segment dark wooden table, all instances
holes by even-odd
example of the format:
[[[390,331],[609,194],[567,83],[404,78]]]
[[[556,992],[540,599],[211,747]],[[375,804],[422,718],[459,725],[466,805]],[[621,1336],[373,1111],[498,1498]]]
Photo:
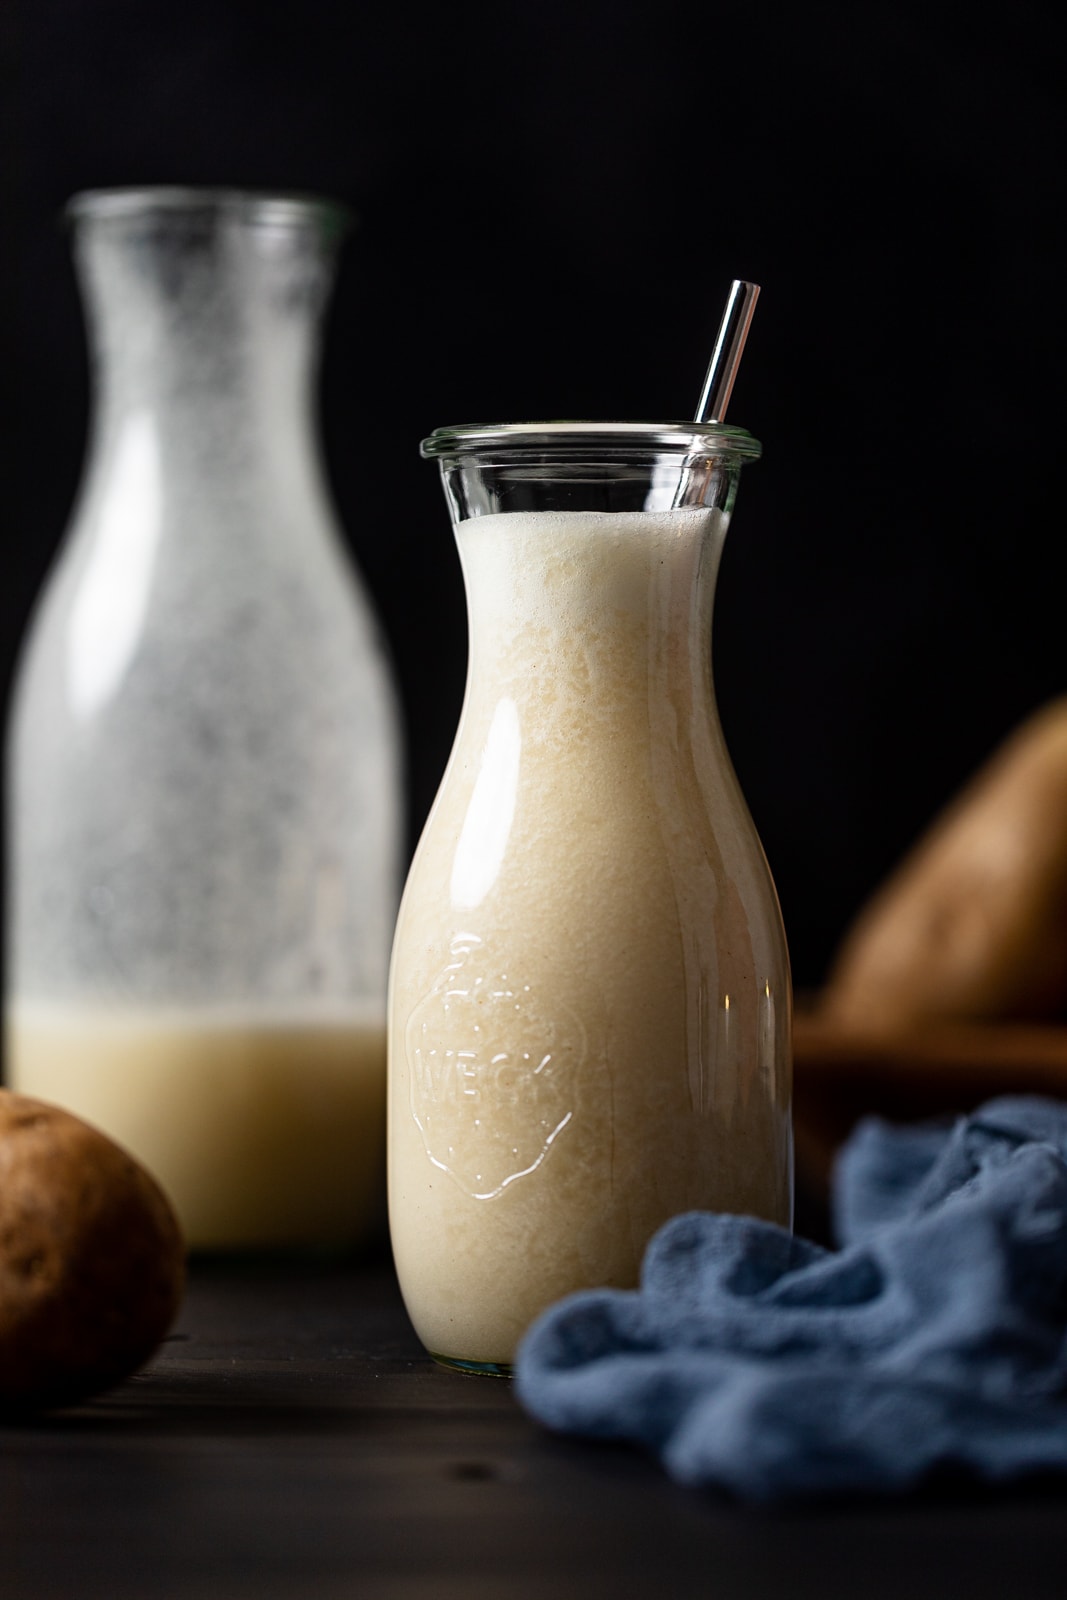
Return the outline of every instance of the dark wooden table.
[[[520,1412],[508,1381],[453,1375],[426,1359],[406,1319],[386,1256],[343,1266],[196,1265],[174,1334],[148,1369],[104,1398],[52,1418],[0,1429],[0,1595],[5,1600],[271,1600],[275,1597],[464,1600],[621,1600],[641,1596],[830,1600],[1062,1599],[1067,1592],[1067,1486],[1044,1483],[1006,1494],[932,1493],[902,1502],[759,1513],[676,1487],[638,1452],[550,1437]]]

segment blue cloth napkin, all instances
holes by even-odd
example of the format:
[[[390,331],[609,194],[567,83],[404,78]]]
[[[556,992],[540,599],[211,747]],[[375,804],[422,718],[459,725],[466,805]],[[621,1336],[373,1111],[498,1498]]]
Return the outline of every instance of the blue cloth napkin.
[[[554,1430],[642,1444],[683,1484],[718,1486],[747,1501],[768,1502],[826,1495],[902,1491],[944,1468],[996,1483],[1034,1471],[1067,1471],[1067,1106],[1035,1098],[1002,1098],[950,1126],[893,1127],[873,1118],[860,1124],[840,1154],[832,1202],[839,1250],[828,1250],[751,1217],[693,1212],[672,1218],[649,1244],[638,1291],[583,1291],[550,1308],[530,1329],[517,1354],[517,1394],[529,1413]]]

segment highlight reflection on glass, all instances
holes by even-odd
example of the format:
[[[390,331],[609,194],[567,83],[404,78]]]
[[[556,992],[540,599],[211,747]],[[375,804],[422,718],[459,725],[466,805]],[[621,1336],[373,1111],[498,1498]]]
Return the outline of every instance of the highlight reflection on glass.
[[[162,503],[159,446],[152,417],[144,411],[131,414],[126,420],[116,446],[109,493],[100,510],[96,542],[72,608],[67,647],[67,678],[71,707],[76,714],[86,718],[100,709],[122,678],[140,638],[161,528]]]
[[[452,904],[458,909],[472,909],[479,906],[492,887],[503,862],[515,812],[521,749],[521,736],[518,711],[515,700],[503,696],[496,706],[480,761],[479,769],[453,860],[450,889]]]

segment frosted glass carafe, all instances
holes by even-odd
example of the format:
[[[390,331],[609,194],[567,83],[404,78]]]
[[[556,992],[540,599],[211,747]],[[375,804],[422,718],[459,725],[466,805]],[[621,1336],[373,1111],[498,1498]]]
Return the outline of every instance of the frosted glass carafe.
[[[397,717],[389,667],[368,601],[341,540],[320,465],[312,403],[319,325],[347,218],[329,201],[231,192],[157,189],[85,193],[70,204],[76,262],[88,314],[94,386],[91,438],[80,498],[25,642],[9,727],[6,1078],[14,1087],[67,1104],[133,1149],[168,1189],[194,1248],[344,1244],[357,1238],[384,1207],[385,979],[399,881],[400,793]]]
[[[454,750],[409,874],[396,930],[390,996],[389,1206],[392,1239],[403,1294],[418,1333],[435,1356],[466,1368],[506,1372],[523,1329],[553,1299],[588,1285],[635,1285],[646,1242],[667,1217],[694,1207],[748,1213],[788,1224],[792,1195],[790,985],[785,937],[772,879],[723,742],[712,686],[710,633],[716,572],[742,462],[759,454],[751,436],[726,426],[561,425],[439,430],[422,447],[440,466],[465,577],[470,627],[469,678]]]

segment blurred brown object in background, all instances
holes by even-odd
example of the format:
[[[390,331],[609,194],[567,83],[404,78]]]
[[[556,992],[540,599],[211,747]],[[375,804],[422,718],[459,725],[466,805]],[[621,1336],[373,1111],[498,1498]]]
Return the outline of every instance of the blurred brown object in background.
[[[836,1153],[860,1118],[873,1114],[894,1122],[956,1117],[998,1096],[1040,1094],[1067,1100],[1067,1026],[1035,1022],[935,1022],[906,1031],[882,1032],[840,1026],[800,1006],[794,1022],[794,1116],[799,1230],[829,1242],[828,1194],[830,1176]]]
[[[1046,1020],[1067,1017],[1067,699],[1064,695],[1030,716],[997,750],[938,818],[863,910],[843,940],[817,1007],[822,1021],[865,1033],[903,1032],[933,1022],[973,1020]]]
[[[846,931],[822,992],[798,1003],[795,1031],[795,1114],[798,1212],[828,1232],[829,1179],[835,1154],[859,1118],[872,1113],[897,1121],[963,1114],[997,1095],[1039,1093],[1067,1098],[1067,695],[1035,712],[1001,745],[930,827]]]

